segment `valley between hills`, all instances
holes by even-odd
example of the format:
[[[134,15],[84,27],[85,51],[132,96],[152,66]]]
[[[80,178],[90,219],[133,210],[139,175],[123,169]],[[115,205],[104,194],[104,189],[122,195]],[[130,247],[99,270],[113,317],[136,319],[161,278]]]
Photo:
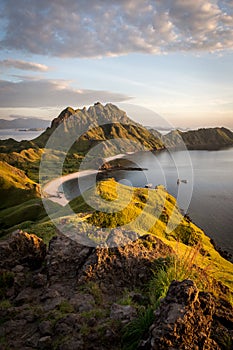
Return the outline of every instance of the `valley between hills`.
[[[106,163],[104,159],[129,152],[172,150],[216,150],[233,146],[233,133],[228,129],[220,127],[183,132],[176,130],[164,135],[153,129],[149,130],[131,119],[115,105],[97,103],[92,107],[75,110],[68,106],[41,135],[33,140],[18,142],[12,139],[0,140],[0,193],[1,197],[0,212],[0,251],[1,255],[0,298],[1,324],[0,345],[1,349],[107,349],[206,349],[232,349],[233,339],[233,311],[232,304],[233,282],[233,266],[220,249],[216,249],[213,241],[187,215],[183,215],[174,197],[158,184],[155,188],[130,187],[117,182],[114,178],[100,178],[96,185],[86,190],[83,196],[76,197],[63,206],[41,191],[48,182],[55,178],[80,171],[80,167],[108,171],[115,167],[133,167],[127,161],[113,160]]]

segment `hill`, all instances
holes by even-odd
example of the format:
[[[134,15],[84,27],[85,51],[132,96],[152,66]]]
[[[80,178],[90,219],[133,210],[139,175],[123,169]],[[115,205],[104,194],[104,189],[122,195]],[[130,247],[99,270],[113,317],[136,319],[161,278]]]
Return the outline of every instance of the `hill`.
[[[128,187],[111,179],[99,183],[98,187],[88,190],[87,195],[95,206],[100,195],[105,202],[98,210],[86,205],[82,197],[74,199],[70,204],[77,214],[70,216],[68,207],[55,214],[54,219],[60,230],[54,229],[47,217],[38,223],[28,223],[27,231],[18,231],[1,240],[0,245],[1,260],[0,265],[2,273],[0,280],[1,288],[0,307],[5,335],[0,341],[9,348],[23,349],[25,347],[60,349],[104,349],[108,350],[144,349],[155,350],[154,344],[159,344],[161,349],[202,348],[203,343],[210,349],[231,349],[232,339],[232,307],[230,303],[232,299],[232,264],[221,257],[215,250],[208,237],[186,217],[182,216],[173,197],[160,186],[156,189],[144,189]],[[50,243],[46,246],[38,236],[47,239],[49,233]],[[93,224],[92,228],[88,230],[87,224]],[[110,228],[108,232],[104,231],[104,227]],[[108,211],[100,212],[107,206]],[[90,246],[90,241],[94,242],[95,246]],[[51,239],[53,229],[55,236]]]
[[[128,152],[132,151],[171,148],[178,148],[186,146],[189,149],[219,149],[225,147],[233,146],[233,133],[224,127],[208,128],[186,131],[174,130],[166,135],[162,135],[157,131],[151,128],[150,130],[129,118],[125,112],[121,110],[116,106],[110,103],[103,105],[98,102],[88,108],[79,109],[75,109],[68,107],[61,112],[58,117],[53,119],[50,126],[38,137],[33,140],[18,142],[12,139],[6,140],[0,140],[0,152],[6,153],[17,152],[31,148],[35,149],[44,148],[51,135],[56,131],[56,135],[53,140],[53,146],[55,150],[63,149],[64,144],[69,143],[71,139],[73,144],[70,150],[70,154],[75,153],[81,155],[86,154],[90,149],[104,141],[106,142],[98,149],[98,153],[104,156],[108,156],[112,153],[125,153],[126,147]],[[117,142],[111,142],[114,138]]]
[[[38,197],[40,196],[39,189],[39,185],[34,182],[27,177],[24,172],[17,168],[12,166],[5,162],[0,161],[0,195],[2,200],[0,206],[1,209],[9,207],[12,205],[18,204],[26,201],[32,198]]]
[[[16,119],[8,120],[4,119],[0,119],[0,129],[19,129],[23,128],[27,129],[32,128],[39,128],[43,129],[47,128],[50,124],[50,121],[36,118],[14,118]]]
[[[136,123],[127,116],[125,112],[121,110],[116,106],[109,103],[104,106],[99,103],[95,103],[95,105],[88,108],[74,110],[73,108],[69,107],[62,111],[59,116],[52,121],[51,126],[43,133],[33,141],[38,147],[44,147],[50,136],[56,130],[57,135],[53,140],[53,147],[60,150],[65,142],[69,143],[70,139],[74,141],[71,152],[76,152],[85,153],[95,146],[103,141],[107,141],[103,147],[98,152],[105,156],[113,155],[112,152],[122,153],[126,151],[126,142],[127,144],[127,151],[132,151],[150,149],[159,149],[163,148],[163,144],[160,139],[149,132],[146,128],[141,125]],[[115,143],[110,145],[109,140],[118,139]]]
[[[184,143],[189,150],[217,150],[226,147],[233,146],[233,132],[226,128],[222,127],[218,127],[214,128],[203,128],[196,130],[192,130],[183,132],[178,130],[171,131],[171,132],[164,136],[162,138],[167,148],[179,148]]]

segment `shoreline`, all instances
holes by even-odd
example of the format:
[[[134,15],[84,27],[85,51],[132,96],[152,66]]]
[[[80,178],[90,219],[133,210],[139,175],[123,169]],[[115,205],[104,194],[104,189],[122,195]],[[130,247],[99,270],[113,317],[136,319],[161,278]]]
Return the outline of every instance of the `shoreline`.
[[[69,201],[65,196],[63,191],[59,191],[59,189],[64,183],[74,179],[78,179],[79,178],[102,173],[105,174],[112,171],[116,171],[116,169],[110,168],[111,169],[96,170],[94,169],[84,170],[62,176],[50,181],[46,184],[44,186],[41,191],[41,195],[42,199],[49,199],[54,202],[64,206],[69,203]],[[124,154],[122,153],[115,156],[104,158],[104,161],[107,163],[113,160],[117,159],[121,159],[128,155],[132,154],[137,152],[128,152]],[[123,168],[117,169],[122,170],[130,170],[132,169]],[[147,169],[145,169],[138,168],[133,170],[140,170],[142,171]]]

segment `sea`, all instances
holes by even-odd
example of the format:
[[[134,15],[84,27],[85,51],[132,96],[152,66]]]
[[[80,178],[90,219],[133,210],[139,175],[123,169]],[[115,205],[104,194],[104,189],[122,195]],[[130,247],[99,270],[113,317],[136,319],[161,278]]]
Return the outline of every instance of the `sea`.
[[[223,149],[225,150],[211,151],[200,150],[184,151],[178,151],[142,152],[127,156],[127,158],[139,167],[149,169],[142,171],[117,171],[109,175],[122,183],[133,186],[144,187],[148,184],[153,187],[162,184],[172,195],[176,197],[180,208],[189,215],[195,224],[205,231],[208,236],[214,239],[215,243],[224,250],[233,255],[233,148]]]
[[[43,131],[29,131],[31,130],[26,131],[17,129],[0,129],[0,140],[3,140],[11,138],[15,139],[17,141],[27,140],[31,140],[39,136]]]
[[[194,223],[204,230],[209,237],[213,238],[216,244],[233,255],[233,148],[223,149],[224,150],[210,151],[201,150],[195,151],[173,151],[143,152],[127,155],[127,158],[138,167],[148,169],[141,171],[121,171],[111,172],[109,176],[114,177],[118,181],[131,186],[140,187],[144,187],[148,184],[154,187],[160,184],[164,185],[170,194],[176,197],[180,208],[189,215]],[[18,141],[23,140],[30,140],[40,135],[42,131],[21,131],[9,129],[10,130],[0,130],[0,139],[4,139],[12,137]],[[71,188],[75,187],[73,182]]]

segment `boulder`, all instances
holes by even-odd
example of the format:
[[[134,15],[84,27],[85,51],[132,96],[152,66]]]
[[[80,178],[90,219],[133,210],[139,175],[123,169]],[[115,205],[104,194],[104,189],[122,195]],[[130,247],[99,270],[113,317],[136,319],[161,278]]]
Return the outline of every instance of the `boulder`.
[[[211,338],[211,328],[215,311],[215,304],[214,299],[211,294],[197,291],[199,290],[192,280],[185,280],[181,282],[173,281],[171,284],[166,297],[161,302],[160,306],[155,313],[155,320],[150,329],[150,338],[146,343],[149,350],[180,350],[184,349],[195,350],[201,349],[206,350],[219,350],[221,349],[217,343]]]
[[[17,230],[12,234],[5,240],[0,242],[0,254],[1,258],[0,265],[1,268],[12,268],[20,265],[27,266],[33,270],[39,268],[44,260],[46,253],[46,246],[40,238],[33,234],[29,234],[21,230]]]

